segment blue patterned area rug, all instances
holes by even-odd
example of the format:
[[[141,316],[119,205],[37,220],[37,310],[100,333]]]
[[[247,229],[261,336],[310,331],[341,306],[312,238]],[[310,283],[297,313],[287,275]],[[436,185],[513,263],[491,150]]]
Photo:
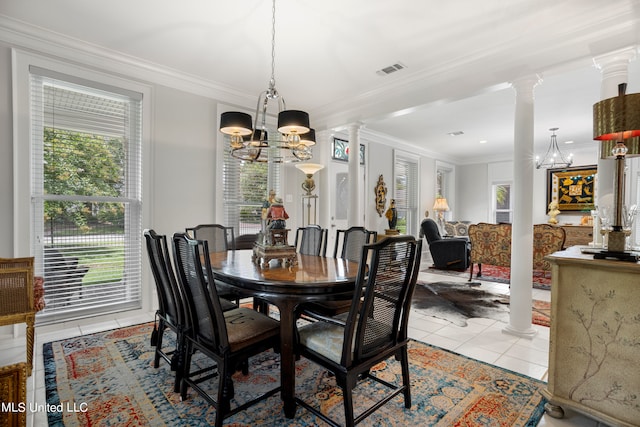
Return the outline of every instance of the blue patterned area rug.
[[[153,351],[149,338],[154,324],[143,324],[44,344],[44,357],[47,404],[64,410],[48,412],[50,426],[202,426],[213,425],[216,411],[192,391],[187,401],[181,402],[178,394],[173,392],[173,376],[168,365],[162,362],[159,368],[153,368]],[[405,410],[402,396],[395,398],[365,420],[361,426],[536,426],[542,416],[544,400],[538,392],[546,383],[413,340],[409,347],[413,406]],[[299,397],[314,404],[335,419],[343,421],[342,395],[333,377],[303,357],[296,365],[296,392]],[[280,398],[277,394],[263,402],[225,420],[225,426],[322,426],[323,422],[302,408],[298,408],[296,419],[285,419]],[[234,375],[235,399],[232,405],[245,400],[264,387],[271,388],[273,383],[279,381],[279,356],[268,351],[250,360],[249,375],[245,376],[239,372]],[[370,403],[370,397],[380,393],[375,383],[364,382],[353,391],[356,415]],[[399,365],[394,359],[376,366],[375,373],[389,381],[397,381],[401,375]]]

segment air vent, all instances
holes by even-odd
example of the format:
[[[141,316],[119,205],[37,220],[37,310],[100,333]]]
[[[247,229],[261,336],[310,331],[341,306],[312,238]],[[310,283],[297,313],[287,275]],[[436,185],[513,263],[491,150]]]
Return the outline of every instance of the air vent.
[[[401,70],[406,68],[406,66],[399,62],[392,65],[385,67],[380,70],[379,70],[375,73],[381,76],[385,76]]]
[[[452,132],[449,132],[448,135],[451,136],[459,136],[464,134],[464,132],[462,131],[456,131]]]

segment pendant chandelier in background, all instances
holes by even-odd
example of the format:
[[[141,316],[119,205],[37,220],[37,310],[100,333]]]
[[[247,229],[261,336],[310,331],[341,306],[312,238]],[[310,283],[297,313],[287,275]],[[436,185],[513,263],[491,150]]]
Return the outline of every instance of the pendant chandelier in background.
[[[544,157],[541,161],[538,155],[536,158],[536,169],[545,168],[560,168],[569,167],[573,162],[573,157],[570,153],[568,157],[565,157],[558,147],[556,133],[555,133],[559,128],[556,127],[548,129],[552,132],[550,143]]]
[[[260,94],[257,102],[254,125],[250,114],[234,111],[221,113],[219,131],[230,136],[230,147],[232,156],[241,160],[255,162],[288,163],[308,160],[312,158],[311,146],[315,145],[315,131],[310,128],[308,113],[298,110],[287,110],[285,100],[277,91],[275,85],[275,0],[272,4],[271,74],[268,89]],[[267,120],[268,106],[271,101],[278,104],[278,112],[277,131],[267,132]]]

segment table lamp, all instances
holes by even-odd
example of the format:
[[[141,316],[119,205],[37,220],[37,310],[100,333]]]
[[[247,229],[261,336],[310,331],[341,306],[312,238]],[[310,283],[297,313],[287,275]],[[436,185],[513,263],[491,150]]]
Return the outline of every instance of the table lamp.
[[[595,254],[595,259],[612,258],[635,262],[639,260],[637,256],[625,250],[625,241],[631,230],[623,228],[623,209],[625,186],[625,180],[624,171],[626,158],[640,155],[639,147],[640,143],[640,94],[625,95],[626,89],[626,83],[619,85],[619,91],[618,96],[601,101],[593,105],[593,128],[594,140],[598,140],[603,142],[602,158],[615,158],[616,164],[614,186],[614,203],[613,222],[611,230],[603,230],[604,233],[608,233],[608,244],[607,249]],[[607,152],[610,148],[611,157]]]
[[[446,198],[442,197],[437,197],[434,203],[433,210],[437,212],[438,223],[443,230],[444,228],[444,212],[450,209],[447,202]]]

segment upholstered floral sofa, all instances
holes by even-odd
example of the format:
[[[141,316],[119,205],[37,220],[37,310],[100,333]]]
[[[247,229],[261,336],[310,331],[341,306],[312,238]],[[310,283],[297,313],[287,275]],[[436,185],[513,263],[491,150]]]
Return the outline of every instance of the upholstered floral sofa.
[[[505,267],[510,267],[511,259],[511,224],[499,224],[479,223],[469,225],[469,237],[471,242],[470,261],[470,281],[473,277],[474,264],[478,264],[478,277],[481,277],[481,265],[486,264]],[[564,229],[546,224],[535,224],[533,238],[533,270],[542,270],[547,271],[551,269],[550,263],[544,259],[544,257],[562,249],[565,241],[565,233]]]

